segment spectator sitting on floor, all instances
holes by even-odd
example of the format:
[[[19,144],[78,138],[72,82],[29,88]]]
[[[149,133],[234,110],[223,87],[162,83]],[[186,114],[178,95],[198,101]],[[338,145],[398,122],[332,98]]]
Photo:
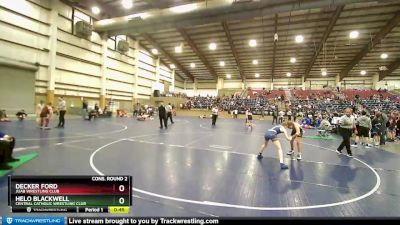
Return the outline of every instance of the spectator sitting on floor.
[[[306,129],[313,129],[314,127],[312,125],[312,119],[309,117],[305,118],[304,118],[302,122],[302,125],[301,126]]]
[[[17,118],[21,121],[25,119],[27,116],[27,114],[26,114],[24,109],[21,110],[16,113]]]
[[[93,117],[93,119],[97,117],[98,115],[96,111],[92,108],[89,108],[88,111],[88,119],[87,120],[91,121],[92,119]]]
[[[139,121],[154,120],[154,117],[148,114],[141,114],[143,115],[138,115],[137,118],[138,122]]]
[[[14,162],[19,160],[12,157],[13,150],[15,145],[15,138],[4,133],[0,131],[0,170],[7,170],[13,168],[7,165],[10,162]]]
[[[208,118],[206,115],[202,115],[200,116],[199,117],[199,118],[204,119],[211,118],[212,116],[211,114]]]

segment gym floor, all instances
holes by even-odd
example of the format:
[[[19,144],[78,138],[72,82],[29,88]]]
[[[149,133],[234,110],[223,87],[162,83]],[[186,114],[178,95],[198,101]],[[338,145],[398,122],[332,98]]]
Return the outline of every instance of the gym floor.
[[[244,127],[244,120],[218,119],[216,128],[211,128],[211,119],[202,119],[191,117],[175,117],[175,124],[169,126],[167,130],[159,129],[159,120],[141,122],[131,118],[98,119],[92,122],[75,119],[66,120],[66,129],[38,130],[32,120],[20,122],[0,123],[0,129],[16,137],[17,141],[15,156],[35,151],[40,155],[14,171],[13,175],[133,175],[133,203],[130,216],[143,216],[250,217],[390,217],[400,215],[400,155],[375,148],[367,149],[363,148],[353,149],[354,158],[336,154],[335,150],[341,140],[338,136],[336,140],[324,140],[303,138],[303,161],[292,160],[286,154],[290,148],[286,140],[281,139],[286,163],[290,164],[288,170],[280,170],[277,154],[272,143],[268,148],[261,162],[255,158],[263,141],[264,129],[271,127],[271,121],[255,121],[255,128],[251,132]],[[10,215],[7,203],[7,178],[0,179],[0,214]],[[305,136],[315,135],[316,131],[306,130]]]

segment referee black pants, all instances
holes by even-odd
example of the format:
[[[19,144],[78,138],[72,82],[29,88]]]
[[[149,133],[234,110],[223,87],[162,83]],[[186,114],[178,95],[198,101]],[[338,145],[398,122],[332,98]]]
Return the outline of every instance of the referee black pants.
[[[337,150],[340,151],[342,151],[343,148],[346,147],[347,153],[350,154],[351,154],[350,144],[350,140],[352,135],[352,129],[340,128],[340,135],[341,135],[343,139],[340,145]]]
[[[215,126],[218,115],[212,115],[212,125]]]
[[[165,116],[160,116],[159,114],[160,123],[160,127],[163,128],[163,124],[166,128],[168,127],[167,122],[167,117]]]
[[[167,112],[167,119],[166,119],[168,123],[168,119],[170,119],[171,123],[174,123],[172,117],[172,112]]]
[[[278,123],[278,117],[277,116],[273,116],[272,124],[274,124],[274,121],[277,125]]]

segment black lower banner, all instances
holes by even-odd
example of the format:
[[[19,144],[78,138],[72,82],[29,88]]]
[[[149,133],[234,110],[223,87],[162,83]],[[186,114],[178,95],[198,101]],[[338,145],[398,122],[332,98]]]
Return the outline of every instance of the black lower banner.
[[[293,222],[310,225],[369,225],[386,223],[393,224],[399,224],[400,218],[340,218],[336,219],[318,218],[308,219],[292,217],[294,218],[218,218],[183,218],[161,217],[148,217],[144,218],[130,217],[68,217],[66,223],[69,225],[80,225],[85,224],[98,225],[102,224],[131,225],[161,225],[184,224],[214,225],[218,224],[266,224],[270,225],[275,224],[279,225],[288,224],[293,225]]]

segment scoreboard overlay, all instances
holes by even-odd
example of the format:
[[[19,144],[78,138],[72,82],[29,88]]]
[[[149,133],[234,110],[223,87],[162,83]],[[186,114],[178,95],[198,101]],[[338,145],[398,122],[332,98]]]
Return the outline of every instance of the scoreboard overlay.
[[[8,204],[11,208],[11,212],[60,213],[60,212],[87,213],[126,213],[132,204],[132,176],[8,176]]]

